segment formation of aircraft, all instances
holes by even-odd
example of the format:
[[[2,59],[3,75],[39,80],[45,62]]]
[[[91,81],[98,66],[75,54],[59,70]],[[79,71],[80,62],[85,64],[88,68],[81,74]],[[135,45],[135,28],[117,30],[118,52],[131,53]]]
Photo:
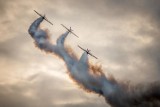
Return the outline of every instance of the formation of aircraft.
[[[78,45],[78,47],[84,51],[89,55],[97,59],[99,59],[91,53],[90,54],[90,50],[89,49],[85,49],[81,47]],[[46,15],[42,15],[35,10],[34,11],[45,20],[52,25],[54,24],[48,20],[45,16]],[[69,33],[71,33],[75,36],[79,38],[75,33],[72,32],[74,31],[70,28],[72,27],[68,28],[62,24],[61,24],[64,28],[68,30]]]
[[[42,15],[35,10],[34,11],[45,20],[52,25],[54,24],[48,20],[45,16],[46,15]]]
[[[81,47],[78,45],[78,47],[84,51],[91,56],[97,59],[99,59],[91,53],[89,52],[92,50],[86,49],[85,49]]]
[[[68,32],[72,33],[73,35],[79,38],[74,32],[73,34],[73,30],[70,28],[72,27],[68,28],[62,24],[61,24],[64,28],[68,30]]]

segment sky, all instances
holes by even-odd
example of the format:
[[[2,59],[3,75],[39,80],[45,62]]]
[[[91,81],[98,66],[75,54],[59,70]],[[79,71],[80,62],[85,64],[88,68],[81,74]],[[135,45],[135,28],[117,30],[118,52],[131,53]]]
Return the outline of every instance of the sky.
[[[159,13],[160,7],[160,0],[136,0],[132,1],[126,0],[33,0],[0,0],[0,11],[1,15],[0,19],[0,68],[1,66],[0,75],[0,106],[7,107],[51,107],[91,107],[89,106],[98,107],[110,107],[105,101],[104,98],[92,93],[88,93],[79,88],[69,77],[66,72],[67,70],[63,61],[54,55],[48,54],[36,48],[31,37],[28,33],[28,29],[30,25],[38,16],[33,10],[36,10],[41,13],[45,13],[48,19],[54,24],[53,26],[44,21],[41,25],[41,28],[48,29],[54,44],[56,40],[66,30],[59,24],[63,24],[67,26],[71,26],[74,31],[80,38],[77,39],[75,36],[71,35],[67,38],[66,43],[68,45],[76,52],[79,58],[83,52],[76,46],[79,45],[85,48],[89,48],[98,58],[98,61],[89,56],[89,60],[93,63],[102,65],[103,71],[106,75],[111,74],[119,81],[130,82],[134,85],[137,84],[145,84],[159,81],[160,72],[159,63],[160,65],[159,48],[160,44],[159,42],[160,38],[159,35],[160,17]]]

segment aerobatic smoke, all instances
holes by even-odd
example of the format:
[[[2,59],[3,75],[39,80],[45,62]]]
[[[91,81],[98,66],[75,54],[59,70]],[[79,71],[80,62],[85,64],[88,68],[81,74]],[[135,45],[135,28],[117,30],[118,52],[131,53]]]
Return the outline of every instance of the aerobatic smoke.
[[[56,55],[62,59],[65,63],[67,67],[69,76],[81,87],[85,90],[87,91],[96,93],[103,96],[109,104],[113,107],[160,107],[160,87],[159,83],[146,86],[138,86],[134,87],[129,85],[130,84],[126,84],[116,81],[113,77],[109,76],[108,79],[103,72],[100,66],[94,65],[89,63],[87,54],[85,51],[82,55],[79,60],[74,54],[71,54],[70,50],[64,46],[64,43],[66,38],[69,33],[68,31],[61,35],[57,40],[55,45],[50,42],[50,38],[47,32],[47,31],[40,29],[39,26],[43,20],[43,19],[44,18],[40,17],[31,24],[28,31],[31,36],[34,40],[35,41],[35,45],[40,49],[46,52],[52,53]]]

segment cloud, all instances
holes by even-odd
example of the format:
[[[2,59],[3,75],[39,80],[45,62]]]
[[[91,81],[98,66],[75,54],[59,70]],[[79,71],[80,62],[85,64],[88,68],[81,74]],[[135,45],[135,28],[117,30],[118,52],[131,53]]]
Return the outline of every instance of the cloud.
[[[58,23],[62,23],[73,26],[75,28],[75,32],[81,36],[78,42],[91,49],[97,57],[99,57],[103,64],[103,66],[107,66],[106,73],[110,72],[115,75],[116,78],[120,78],[122,80],[126,80],[149,82],[159,80],[159,40],[159,20],[160,0],[136,0],[132,1],[124,0],[103,0],[99,1],[95,0],[82,0],[78,1],[72,0],[65,1],[65,0],[58,1],[58,0],[37,1],[13,0],[15,1],[5,0],[0,0],[0,12],[2,16],[0,21],[1,25],[0,26],[1,30],[0,35],[0,54],[1,60],[0,62],[3,73],[1,74],[1,78],[6,77],[5,72],[10,72],[7,74],[13,74],[20,75],[16,71],[20,70],[24,72],[22,76],[30,70],[26,68],[34,64],[38,67],[43,66],[49,58],[42,58],[45,54],[39,55],[40,52],[35,49],[29,37],[27,31],[28,27],[33,20],[38,17],[34,14],[33,10],[36,9],[36,10],[46,14],[54,23],[55,25],[53,28],[45,22],[42,27],[47,26],[55,37],[57,32],[62,32],[62,28],[56,29],[59,27]],[[74,47],[76,39],[71,37],[69,41]],[[18,59],[24,64],[15,63]],[[3,66],[7,64],[13,64],[6,68]],[[40,59],[45,60],[44,63],[40,62],[39,63]],[[28,50],[35,50],[33,54]],[[50,62],[50,66],[55,64]],[[40,71],[41,67],[38,71],[32,70],[36,72]],[[27,62],[30,58],[32,61]],[[21,65],[26,64],[26,67]],[[6,96],[10,96],[7,93]],[[22,66],[23,70],[20,69]],[[20,38],[16,36],[21,36]],[[83,95],[82,99],[85,97]],[[138,72],[139,74],[137,78]],[[22,54],[23,52],[24,56]]]
[[[83,95],[78,90],[76,93],[75,89],[70,88],[71,85],[67,84],[65,84],[64,80],[61,80],[56,77],[51,76],[47,75],[44,73],[39,73],[37,77],[36,77],[30,81],[26,80],[20,81],[18,83],[10,84],[6,84],[0,85],[0,106],[7,107],[11,107],[9,106],[16,107],[39,107],[61,107],[65,107],[68,105],[72,105],[70,106],[76,107],[76,105],[83,106],[83,103],[85,103],[84,105],[88,106],[91,104],[88,102],[86,102],[86,96]],[[81,100],[77,101],[83,96],[84,100]],[[102,105],[105,104],[104,102]]]
[[[2,16],[6,11],[6,5],[7,5],[9,1],[7,0],[0,0],[0,12]]]

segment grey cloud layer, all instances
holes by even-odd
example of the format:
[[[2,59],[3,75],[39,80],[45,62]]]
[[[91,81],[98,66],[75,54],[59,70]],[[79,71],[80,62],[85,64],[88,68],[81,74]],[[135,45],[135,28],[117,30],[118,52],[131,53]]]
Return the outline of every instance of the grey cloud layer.
[[[47,75],[40,73],[39,72],[39,76],[33,79],[31,80],[33,81],[27,81],[27,80],[19,82],[16,84],[12,84],[0,85],[0,97],[1,95],[0,102],[0,106],[7,107],[34,107],[32,106],[37,107],[67,107],[68,105],[72,106],[76,106],[76,105],[88,107],[90,106],[90,102],[84,102],[85,103],[84,105],[80,103],[76,102],[74,103],[75,99],[79,100],[81,96],[87,100],[87,98],[80,93],[82,92],[76,92],[74,91],[76,90],[68,88],[67,90],[68,85],[63,83],[65,82],[63,81],[58,79],[58,78]],[[68,93],[69,89],[71,93]],[[72,96],[73,97],[68,97],[68,96]],[[61,99],[60,101],[59,103],[59,99]],[[63,85],[63,86],[61,85],[62,83]],[[60,93],[64,92],[63,93],[63,94]],[[72,103],[70,102],[71,100],[72,102]],[[102,106],[104,106],[103,103]],[[51,94],[52,92],[52,96]],[[81,101],[83,102],[83,100]],[[57,82],[54,82],[55,81]]]
[[[41,1],[39,2],[38,0],[34,1],[16,0],[1,0],[0,3],[1,10],[0,11],[2,16],[0,21],[1,23],[0,28],[1,26],[0,34],[1,40],[7,40],[16,36],[28,36],[28,34],[26,33],[31,21],[36,18],[36,15],[32,12],[35,8],[43,12],[49,12],[46,14],[52,16],[54,20],[63,19],[73,23],[80,27],[86,27],[83,25],[88,25],[92,30],[85,28],[82,31],[82,35],[85,29],[90,30],[89,32],[94,35],[91,31],[95,30],[101,26],[100,32],[104,32],[104,38],[111,34],[105,33],[106,31],[116,32],[117,37],[113,35],[113,37],[105,38],[107,43],[108,40],[114,42],[110,45],[100,47],[96,45],[95,47],[91,44],[87,43],[86,47],[90,48],[97,50],[98,56],[107,61],[110,63],[105,63],[109,68],[111,62],[120,67],[115,74],[118,72],[118,75],[124,75],[124,78],[127,78],[127,76],[131,75],[138,80],[139,78],[143,78],[143,74],[145,73],[144,80],[151,81],[159,77],[159,64],[160,60],[159,55],[160,50],[159,49],[160,46],[159,41],[160,40],[159,35],[159,20],[160,0],[136,0],[132,1],[126,0],[103,0],[99,1],[95,0],[60,0],[53,1],[55,0]],[[17,45],[23,45],[19,41],[26,42],[22,39],[18,39],[4,43],[0,42],[0,53],[1,57],[11,60],[10,58],[15,59],[21,59],[21,61],[26,63],[26,59],[24,62],[24,58],[21,58],[21,53],[18,53],[19,49],[14,50]],[[131,29],[137,27],[136,31],[134,34],[135,37],[142,37],[144,40],[148,37],[153,40],[148,44],[143,44],[143,47],[139,48],[138,45],[132,48],[133,45],[137,44],[136,40],[132,40],[132,35],[125,35],[121,34],[121,27],[125,22],[129,22],[133,19],[138,20],[139,17],[145,21],[138,21],[139,25],[132,26],[132,25],[126,27],[131,28]],[[105,26],[111,21],[117,26],[109,29]],[[28,59],[35,54],[27,55],[30,52],[24,53],[27,52],[23,50],[21,51]],[[100,37],[103,35],[96,35],[96,39]],[[9,95],[6,94],[6,100],[9,99]],[[137,73],[141,72],[140,74],[137,78]],[[111,69],[111,71],[114,75],[114,70]],[[121,21],[123,23],[117,23],[117,21]],[[26,41],[29,42],[29,36]],[[16,26],[21,23],[20,27]],[[15,11],[19,11],[16,14]],[[117,33],[117,29],[120,31]],[[90,37],[92,35],[86,35]],[[18,70],[14,68],[15,71]],[[1,103],[3,100],[1,98]],[[55,17],[58,19],[54,19]],[[12,96],[16,96],[15,94]],[[25,48],[26,46],[22,47]],[[99,56],[102,55],[103,57]],[[131,60],[136,59],[133,61]],[[35,62],[38,63],[38,61]],[[25,100],[24,103],[25,106]]]

